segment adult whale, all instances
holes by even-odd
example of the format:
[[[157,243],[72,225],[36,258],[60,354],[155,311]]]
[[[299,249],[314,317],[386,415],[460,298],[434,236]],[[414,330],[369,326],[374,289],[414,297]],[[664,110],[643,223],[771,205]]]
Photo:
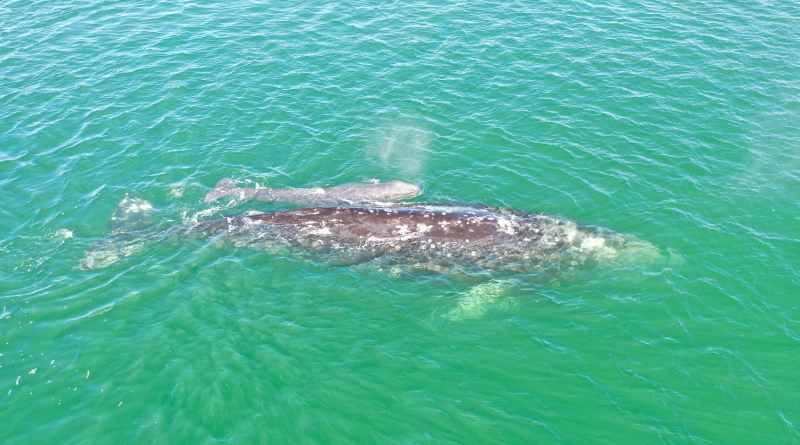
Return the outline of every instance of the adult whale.
[[[340,264],[368,263],[392,273],[417,270],[464,275],[476,275],[482,283],[465,292],[454,307],[443,315],[450,320],[477,319],[498,303],[512,301],[502,297],[515,285],[517,274],[561,273],[586,265],[606,263],[617,264],[649,262],[663,258],[657,248],[647,242],[602,228],[582,226],[571,221],[553,216],[479,206],[403,205],[353,207],[319,207],[231,216],[154,231],[136,223],[146,221],[153,208],[145,200],[125,198],[111,220],[119,225],[110,238],[89,250],[80,265],[87,270],[106,267],[141,250],[148,241],[176,237],[209,238],[226,241],[234,246],[266,250],[272,254],[295,253]]]
[[[613,260],[632,253],[658,256],[658,250],[649,243],[604,229],[582,226],[568,220],[548,215],[474,206],[411,205],[407,206],[353,207],[318,207],[226,217],[202,222],[184,229],[186,233],[196,236],[218,236],[236,246],[300,252],[346,264],[380,259],[385,265],[404,265],[431,271],[493,272],[497,271],[520,272],[550,266],[575,266],[589,262]]]
[[[230,216],[160,229],[150,221],[152,206],[144,200],[125,197],[112,218],[112,236],[88,251],[81,265],[88,269],[103,268],[137,252],[149,241],[177,237],[216,237],[238,247],[260,248],[273,252],[297,252],[337,263],[350,264],[375,260],[387,265],[401,265],[432,271],[516,272],[577,266],[589,262],[658,258],[660,254],[657,248],[646,242],[602,228],[579,225],[569,220],[553,216],[480,206],[408,205],[392,205],[349,207],[318,207]]]
[[[205,197],[203,202],[210,203],[227,196],[243,201],[254,199],[267,202],[281,202],[304,205],[320,205],[359,204],[381,202],[393,202],[415,197],[421,195],[421,188],[417,185],[397,180],[383,182],[375,181],[363,183],[349,183],[325,188],[321,187],[301,188],[239,188],[232,179],[222,179]]]

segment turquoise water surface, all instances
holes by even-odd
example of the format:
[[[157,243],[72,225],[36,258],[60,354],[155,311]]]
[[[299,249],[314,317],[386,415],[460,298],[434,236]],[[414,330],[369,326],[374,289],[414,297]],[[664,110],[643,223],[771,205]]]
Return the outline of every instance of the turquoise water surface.
[[[800,444],[800,4],[792,1],[392,2],[26,1],[0,1],[0,436],[3,444],[419,443]],[[475,203],[552,214],[638,237],[659,248],[661,260],[525,277],[466,280],[431,273],[401,274],[236,248],[201,239],[157,239],[97,267],[87,267],[87,255],[115,229],[110,218],[120,203],[143,199],[152,205],[155,224],[165,227],[254,210],[284,208],[258,202],[235,207],[204,205],[201,198],[223,177],[275,187],[331,185],[374,178],[406,180],[424,185],[423,202]]]

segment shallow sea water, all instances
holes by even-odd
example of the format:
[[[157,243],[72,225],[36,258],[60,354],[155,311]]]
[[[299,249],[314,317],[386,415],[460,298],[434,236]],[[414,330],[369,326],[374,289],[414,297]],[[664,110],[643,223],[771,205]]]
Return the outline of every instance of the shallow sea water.
[[[0,435],[4,444],[64,443],[631,443],[800,443],[800,59],[800,4],[791,1],[625,2],[335,2],[298,4],[230,2],[0,1]],[[469,282],[428,274],[406,276],[227,247],[197,239],[156,241],[102,269],[81,268],[87,250],[109,235],[111,214],[124,197],[148,200],[162,225],[277,207],[252,203],[235,209],[202,205],[202,196],[223,176],[276,187],[336,184],[377,178],[415,181],[425,186],[424,202],[479,203],[554,214],[636,236],[657,246],[671,261],[550,276]]]

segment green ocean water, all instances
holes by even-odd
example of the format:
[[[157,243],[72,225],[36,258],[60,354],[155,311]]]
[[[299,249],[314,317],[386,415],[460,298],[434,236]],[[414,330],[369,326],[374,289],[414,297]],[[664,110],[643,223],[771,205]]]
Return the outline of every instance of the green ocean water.
[[[798,444],[800,438],[800,4],[790,1],[410,2],[89,1],[0,1],[0,442],[7,444],[343,443]],[[422,183],[422,202],[478,203],[557,215],[639,237],[657,246],[668,261],[550,275],[545,278],[465,282],[443,274],[402,275],[228,247],[198,239],[156,241],[102,269],[81,267],[89,251],[110,234],[112,212],[127,196],[152,202],[155,219],[166,225],[278,207],[256,202],[236,208],[204,205],[201,197],[222,177],[276,187],[329,185],[380,178]],[[471,313],[450,317],[467,303]]]

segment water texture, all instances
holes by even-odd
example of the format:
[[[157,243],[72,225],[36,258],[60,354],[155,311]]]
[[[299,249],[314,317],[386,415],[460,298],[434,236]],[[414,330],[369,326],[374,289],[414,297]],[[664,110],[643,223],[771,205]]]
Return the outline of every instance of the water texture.
[[[800,83],[800,4],[791,1],[409,2],[159,2],[85,1],[0,1],[0,435],[4,444],[163,443],[413,443],[800,444]],[[658,247],[669,261],[529,279],[508,277],[473,283],[434,274],[407,275],[219,246],[205,239],[168,239],[148,243],[100,268],[85,268],[86,253],[116,229],[110,220],[120,202],[151,202],[158,227],[275,206],[251,203],[236,209],[203,205],[204,194],[223,176],[274,187],[329,185],[380,178],[421,182],[427,202],[479,203],[553,214],[639,237]]]

